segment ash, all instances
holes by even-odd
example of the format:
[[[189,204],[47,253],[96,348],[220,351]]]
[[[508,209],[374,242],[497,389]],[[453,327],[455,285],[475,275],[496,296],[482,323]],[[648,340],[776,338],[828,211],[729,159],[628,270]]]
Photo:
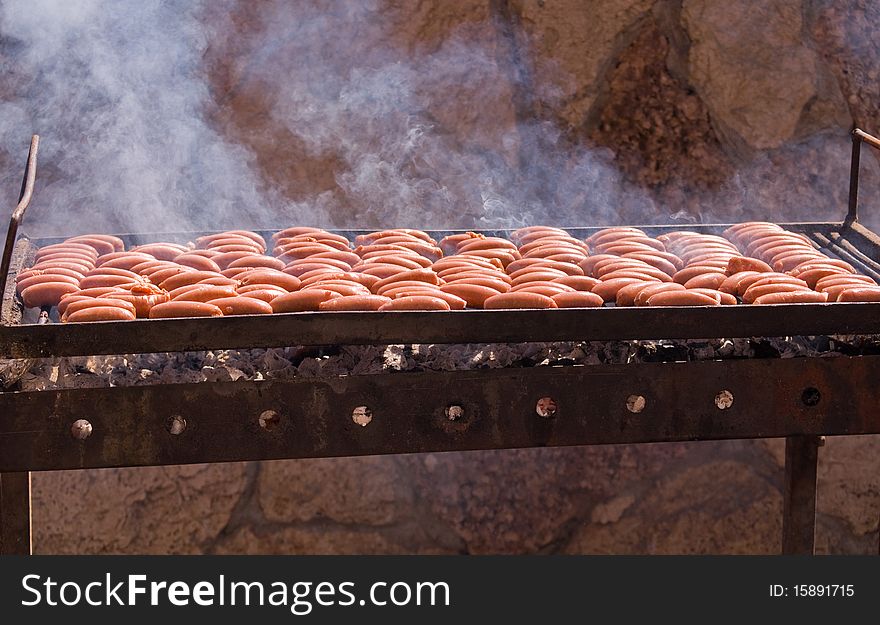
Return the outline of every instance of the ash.
[[[281,348],[58,358],[0,363],[0,374],[5,388],[17,384],[23,390],[45,390],[71,388],[259,380],[309,379],[397,372],[474,370],[483,369],[695,361],[719,359],[821,357],[880,354],[880,337],[862,335],[660,341],[564,342],[553,343],[441,345],[433,344],[370,346],[337,346],[321,348],[288,347]]]

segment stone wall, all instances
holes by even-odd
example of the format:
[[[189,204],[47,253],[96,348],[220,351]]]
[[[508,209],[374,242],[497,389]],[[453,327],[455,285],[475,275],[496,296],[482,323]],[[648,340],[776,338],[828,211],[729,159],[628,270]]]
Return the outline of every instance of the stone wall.
[[[304,17],[289,19],[275,3],[239,1],[230,12],[212,9],[203,16],[212,34],[204,62],[210,78],[213,123],[224,135],[252,150],[262,179],[287,202],[322,206],[329,225],[479,225],[487,209],[468,180],[468,172],[538,171],[539,196],[555,209],[542,215],[571,223],[627,221],[839,218],[844,212],[849,150],[847,132],[854,123],[880,132],[880,49],[873,33],[880,9],[868,0],[777,0],[755,3],[738,0],[529,0],[381,1],[352,16],[330,0],[296,3]],[[771,553],[780,549],[782,448],[780,440],[560,449],[51,473],[34,477],[35,550],[44,553]],[[880,512],[880,443],[875,437],[831,439],[821,453],[818,545],[825,553],[876,553]],[[298,113],[290,98],[350,69],[367,79],[390,80],[409,98],[388,116],[369,98],[326,111],[345,140],[320,141],[303,133],[315,123],[304,104],[335,106],[332,99],[305,102]],[[414,158],[377,174],[386,188],[440,170],[448,184],[439,195],[430,184],[400,191],[400,199],[422,206],[385,206],[364,183],[363,154],[385,154],[382,137],[413,128],[397,125],[404,113],[431,129]],[[616,188],[608,213],[588,213],[591,197],[606,187],[580,185],[595,172],[614,172]],[[304,25],[328,26],[317,49],[303,47]],[[880,225],[871,196],[863,193],[869,225]],[[361,137],[356,131],[372,124],[388,124],[381,133]],[[865,185],[878,184],[876,165],[868,162]]]

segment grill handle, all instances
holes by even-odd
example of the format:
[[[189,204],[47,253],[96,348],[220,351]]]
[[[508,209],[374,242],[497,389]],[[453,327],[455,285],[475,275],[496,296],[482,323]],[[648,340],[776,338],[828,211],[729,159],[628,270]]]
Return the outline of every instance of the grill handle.
[[[7,282],[10,269],[12,255],[17,235],[18,229],[33,195],[37,164],[37,156],[40,138],[38,135],[33,135],[31,141],[18,203],[12,214],[3,251],[2,260],[0,264],[0,313],[2,313],[2,306],[5,295]]]
[[[850,181],[848,211],[844,224],[846,227],[858,221],[858,193],[860,165],[861,144],[866,143],[876,149],[880,150],[880,139],[869,134],[856,127],[852,132],[852,151]]]

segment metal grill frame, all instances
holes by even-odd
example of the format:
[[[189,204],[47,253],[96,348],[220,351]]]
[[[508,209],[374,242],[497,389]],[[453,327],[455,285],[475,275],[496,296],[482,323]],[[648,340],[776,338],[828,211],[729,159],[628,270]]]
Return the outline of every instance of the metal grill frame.
[[[814,546],[817,460],[825,435],[880,434],[877,380],[880,356],[825,359],[772,359],[532,368],[434,373],[393,373],[322,380],[210,383],[0,393],[0,553],[30,553],[30,471],[63,469],[531,447],[786,437],[782,552],[811,554]],[[737,307],[363,313],[302,313],[255,317],[148,320],[121,323],[0,325],[0,353],[14,358],[184,351],[302,345],[529,342],[847,334],[880,334],[880,304],[836,303]],[[849,212],[844,222],[782,224],[809,236],[830,255],[844,258],[880,282],[880,238],[857,222],[858,156],[863,141],[880,148],[880,140],[855,131]],[[59,239],[17,240],[16,232],[33,190],[38,142],[34,137],[19,205],[13,217],[4,250],[2,283],[8,277],[13,245],[45,245]],[[373,421],[361,428],[351,419],[354,406],[369,406]],[[552,397],[558,410],[549,417],[537,414],[536,401]],[[176,238],[172,235],[128,235],[127,243]],[[726,225],[699,225],[686,228],[716,233]],[[716,399],[723,390],[734,395],[732,407]],[[461,407],[463,416],[450,421],[447,407]],[[582,237],[599,228],[573,228],[571,233]],[[682,226],[645,226],[653,234]]]

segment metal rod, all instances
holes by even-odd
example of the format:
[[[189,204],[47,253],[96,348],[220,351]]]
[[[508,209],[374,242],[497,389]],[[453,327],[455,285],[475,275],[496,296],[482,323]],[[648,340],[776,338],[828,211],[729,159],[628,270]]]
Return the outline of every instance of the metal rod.
[[[848,208],[848,213],[843,225],[848,226],[858,221],[858,193],[860,170],[860,162],[861,146],[862,142],[866,143],[876,149],[880,149],[880,139],[879,139],[867,133],[856,127],[852,133],[852,150],[849,193]]]
[[[815,538],[817,482],[818,448],[824,444],[824,436],[791,436],[786,438],[784,493],[782,554],[799,554],[810,555],[814,554]]]
[[[31,472],[9,472],[0,474],[0,555],[30,555],[32,551],[31,483]]]
[[[12,214],[3,251],[2,260],[0,264],[0,297],[5,297],[6,287],[13,251],[19,226],[30,203],[34,191],[37,162],[37,156],[40,138],[38,135],[33,135],[31,141],[18,203]],[[2,300],[0,300],[0,313],[2,313]]]

